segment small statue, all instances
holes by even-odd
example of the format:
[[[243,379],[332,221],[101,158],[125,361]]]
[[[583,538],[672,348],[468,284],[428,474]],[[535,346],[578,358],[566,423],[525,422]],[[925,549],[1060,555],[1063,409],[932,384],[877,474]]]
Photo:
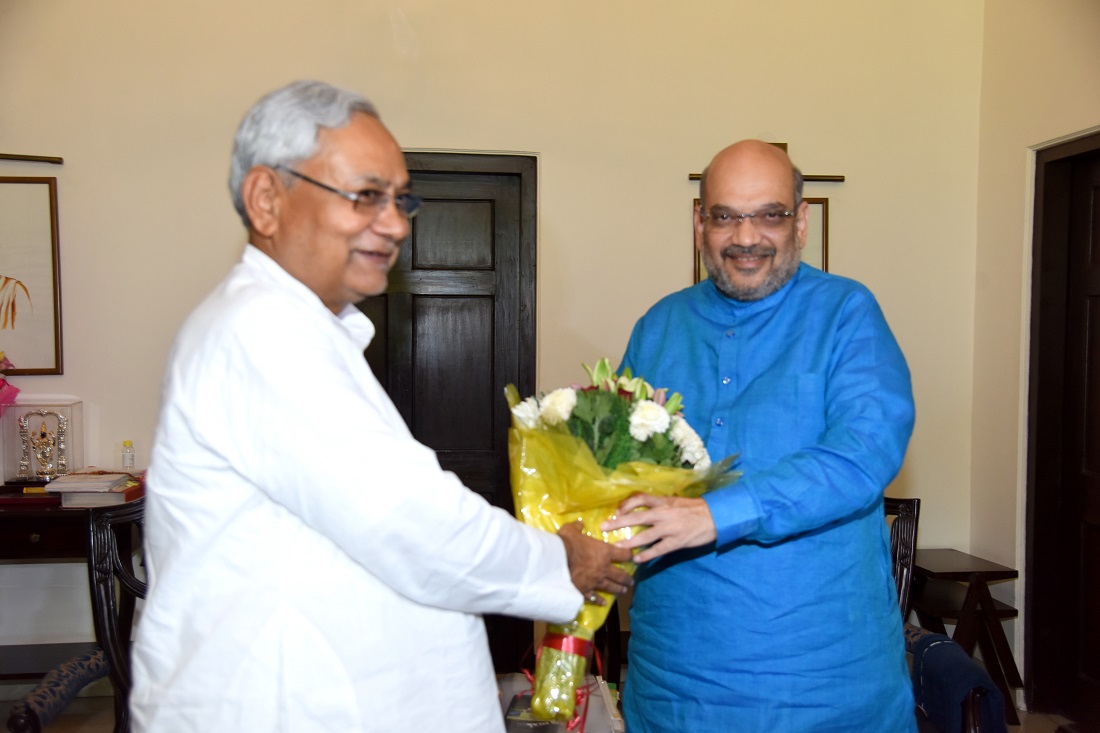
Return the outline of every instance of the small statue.
[[[69,473],[68,440],[68,418],[58,412],[46,409],[33,409],[18,417],[18,424],[21,452],[16,479],[22,481],[36,481],[48,482],[57,477]],[[56,432],[50,430],[46,419],[42,420],[38,429],[31,428],[29,424],[31,418],[36,416],[42,418],[53,418],[56,422]],[[39,467],[35,472],[32,480],[32,462],[36,459]]]
[[[34,450],[34,454],[41,468],[36,471],[36,475],[41,478],[50,479],[55,475],[53,464],[53,450],[56,444],[56,437],[54,432],[48,430],[46,422],[42,420],[40,429],[31,435],[31,444]]]

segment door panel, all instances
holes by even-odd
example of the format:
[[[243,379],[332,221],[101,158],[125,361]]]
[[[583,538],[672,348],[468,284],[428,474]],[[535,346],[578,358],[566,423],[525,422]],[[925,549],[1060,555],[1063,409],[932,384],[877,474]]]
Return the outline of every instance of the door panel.
[[[419,268],[477,268],[489,270],[493,268],[493,206],[491,200],[475,201],[456,201],[436,200],[434,206],[428,207],[415,221],[419,234],[420,246],[414,251],[414,267]],[[423,191],[429,187],[418,182],[418,191]],[[491,196],[494,192],[490,189],[486,194]]]
[[[432,385],[445,385],[446,397],[437,401],[415,400],[412,412],[418,438],[439,451],[494,451],[492,412],[484,407],[492,404],[497,397],[493,392],[493,333],[486,325],[493,321],[493,303],[491,297],[469,298],[430,296],[414,298],[415,335],[414,340],[414,393],[432,393]],[[446,339],[434,338],[435,334],[448,334]]]

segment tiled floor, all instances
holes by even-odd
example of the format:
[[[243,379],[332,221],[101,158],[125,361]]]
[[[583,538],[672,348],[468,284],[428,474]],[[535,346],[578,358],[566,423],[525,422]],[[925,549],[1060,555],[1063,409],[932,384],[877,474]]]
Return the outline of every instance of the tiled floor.
[[[1009,731],[1018,731],[1021,733],[1054,733],[1060,725],[1067,723],[1068,719],[1057,715],[1035,714],[1021,713],[1021,727],[1010,726]]]
[[[113,729],[113,710],[111,697],[78,697],[61,716],[45,729],[45,733],[110,733]],[[1055,733],[1059,725],[1067,721],[1063,718],[1049,715],[1021,713],[1022,726],[1009,726],[1010,733]],[[0,702],[0,709],[6,712],[9,705]]]

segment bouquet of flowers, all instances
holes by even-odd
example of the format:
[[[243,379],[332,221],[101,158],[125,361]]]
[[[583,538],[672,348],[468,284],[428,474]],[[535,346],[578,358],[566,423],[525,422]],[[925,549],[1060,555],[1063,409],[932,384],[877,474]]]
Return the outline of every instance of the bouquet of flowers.
[[[695,496],[735,481],[739,474],[731,470],[735,455],[713,465],[701,440],[681,415],[682,397],[654,387],[628,371],[617,376],[605,357],[590,369],[586,364],[590,386],[557,389],[539,398],[531,397],[521,400],[513,384],[505,390],[514,421],[509,440],[512,488],[517,518],[532,526],[556,533],[566,523],[580,520],[587,535],[609,543],[632,538],[640,526],[602,533],[598,525],[615,515],[619,503],[634,493]],[[567,721],[573,717],[578,683],[583,681],[590,644],[596,630],[605,622],[615,597],[601,592],[606,606],[586,602],[576,618],[567,625],[550,625],[538,652],[531,706],[534,715],[542,719]],[[625,569],[632,573],[636,567],[630,562]]]
[[[0,351],[0,416],[2,416],[9,405],[14,404],[17,396],[20,390],[10,383],[5,380],[3,376],[6,370],[13,369],[14,365],[6,358],[5,352]]]

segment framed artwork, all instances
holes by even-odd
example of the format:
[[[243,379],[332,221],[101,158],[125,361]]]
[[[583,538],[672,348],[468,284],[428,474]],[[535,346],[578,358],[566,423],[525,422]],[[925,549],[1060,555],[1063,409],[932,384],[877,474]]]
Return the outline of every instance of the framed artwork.
[[[63,374],[61,322],[61,305],[56,177],[0,177],[0,348],[15,368],[7,370],[7,375],[58,375]]]
[[[828,198],[808,198],[803,198],[809,205],[809,212],[806,244],[802,254],[803,261],[823,271],[828,271],[828,214],[829,202]]]
[[[700,205],[700,198],[695,198],[693,202],[692,221],[692,237],[694,257],[693,283],[697,283],[707,278],[707,273],[703,263],[702,256],[695,240],[694,215],[695,211]]]
[[[802,253],[802,261],[823,271],[828,271],[828,198],[803,198],[809,204],[809,214],[807,226],[807,238],[806,245]],[[694,223],[692,229],[693,255],[693,283],[697,283],[708,276],[701,255],[696,245]],[[693,212],[700,204],[700,200],[696,197],[693,202]]]

